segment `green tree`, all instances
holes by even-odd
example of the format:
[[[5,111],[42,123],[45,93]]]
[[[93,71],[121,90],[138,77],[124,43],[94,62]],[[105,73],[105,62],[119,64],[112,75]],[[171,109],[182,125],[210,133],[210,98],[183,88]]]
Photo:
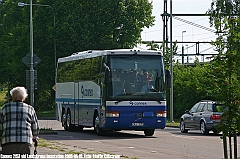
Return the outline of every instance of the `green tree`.
[[[210,75],[209,74],[208,64],[202,66],[197,62],[196,61],[195,66],[186,66],[178,64],[175,65],[173,69],[174,74],[173,75],[173,79],[174,87],[173,85],[174,93],[174,117],[179,119],[182,114],[183,114],[185,110],[189,110],[193,105],[201,100],[206,99],[214,99],[214,97],[210,90],[208,89],[209,85],[209,83],[212,83],[210,78],[206,78]]]
[[[239,1],[220,0],[216,0],[212,2],[211,9],[209,9],[208,14],[210,14],[210,22],[216,29],[222,33],[216,40],[217,41],[213,43],[220,54],[214,59],[213,66],[213,71],[212,76],[214,80],[214,86],[213,88],[216,94],[217,100],[221,102],[228,107],[228,111],[225,112],[221,120],[222,126],[221,128],[223,133],[224,158],[228,158],[226,142],[226,137],[229,136],[229,142],[231,142],[231,137],[234,133],[235,138],[233,139],[236,140],[236,131],[240,132],[240,111],[240,82],[239,69],[240,52],[239,54],[240,46],[240,33],[239,35],[240,27],[240,21],[239,17],[240,13],[239,6]],[[237,146],[238,145],[234,144],[234,158],[237,158]],[[230,158],[232,158],[231,146],[230,148]]]
[[[51,5],[51,7],[46,7],[34,5],[33,10],[34,52],[42,61],[34,68],[38,73],[38,88],[35,92],[35,107],[42,110],[47,109],[55,109],[54,104],[54,92],[52,89],[55,83],[55,63],[54,40],[56,48],[57,58],[70,55],[76,52],[87,50],[127,48],[131,48],[141,41],[141,32],[143,28],[152,26],[154,21],[154,16],[152,16],[152,3],[147,0],[74,0],[70,1],[62,0],[33,0],[33,4],[40,4]],[[30,11],[29,6],[21,7],[17,5],[19,1],[13,0],[5,0],[0,6],[0,68],[0,73],[5,77],[0,79],[0,83],[7,83],[7,75],[11,76],[11,87],[18,85],[26,86],[25,71],[30,69],[22,63],[21,59],[29,53],[29,19]]]

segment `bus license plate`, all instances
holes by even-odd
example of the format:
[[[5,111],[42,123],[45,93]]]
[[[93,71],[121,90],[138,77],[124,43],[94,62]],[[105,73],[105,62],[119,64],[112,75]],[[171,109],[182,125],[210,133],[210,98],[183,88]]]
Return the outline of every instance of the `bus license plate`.
[[[132,126],[144,126],[144,123],[132,123]]]

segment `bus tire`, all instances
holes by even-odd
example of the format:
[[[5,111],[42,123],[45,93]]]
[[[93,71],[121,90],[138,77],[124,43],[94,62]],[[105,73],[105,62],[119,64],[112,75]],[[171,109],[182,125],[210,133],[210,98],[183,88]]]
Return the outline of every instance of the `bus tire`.
[[[77,131],[82,132],[84,127],[82,126],[78,126],[76,129]]]
[[[65,127],[66,129],[65,123],[66,125],[66,115],[64,111],[62,114],[62,119],[61,120],[62,124],[62,128],[63,126],[66,131]]]
[[[145,137],[146,136],[153,136],[153,135],[155,131],[155,129],[148,129],[144,130]]]
[[[99,129],[99,116],[97,115],[95,115],[94,120],[94,130],[98,136],[102,136],[103,135],[103,131],[100,127]]]
[[[68,109],[66,114],[66,118],[64,126],[64,129],[68,131],[73,131],[74,129],[74,125],[71,124],[71,114],[69,109]]]

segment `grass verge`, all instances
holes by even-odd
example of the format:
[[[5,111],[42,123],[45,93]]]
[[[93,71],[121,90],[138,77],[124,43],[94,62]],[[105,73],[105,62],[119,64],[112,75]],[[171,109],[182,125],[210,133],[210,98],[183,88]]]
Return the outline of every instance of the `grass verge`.
[[[167,120],[166,126],[173,127],[179,127],[179,125],[180,125],[178,120],[174,120],[174,122],[168,121]]]
[[[56,117],[55,110],[49,110],[47,111],[37,111],[36,113],[39,119],[40,118],[51,118],[55,119]]]
[[[4,91],[0,91],[0,109],[6,102],[6,100],[7,90],[2,90]]]

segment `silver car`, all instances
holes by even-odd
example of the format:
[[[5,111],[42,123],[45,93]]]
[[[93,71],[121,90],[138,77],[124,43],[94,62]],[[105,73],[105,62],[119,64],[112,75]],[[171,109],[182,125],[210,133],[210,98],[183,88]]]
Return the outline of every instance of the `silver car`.
[[[215,133],[219,133],[216,129],[216,124],[219,124],[221,118],[222,112],[219,112],[219,107],[223,107],[222,105],[210,100],[202,100],[194,105],[190,110],[186,110],[185,112],[186,113],[182,115],[180,119],[180,130],[182,133],[186,133],[190,130],[200,130],[201,134],[207,134],[210,132],[208,131],[213,131]]]

